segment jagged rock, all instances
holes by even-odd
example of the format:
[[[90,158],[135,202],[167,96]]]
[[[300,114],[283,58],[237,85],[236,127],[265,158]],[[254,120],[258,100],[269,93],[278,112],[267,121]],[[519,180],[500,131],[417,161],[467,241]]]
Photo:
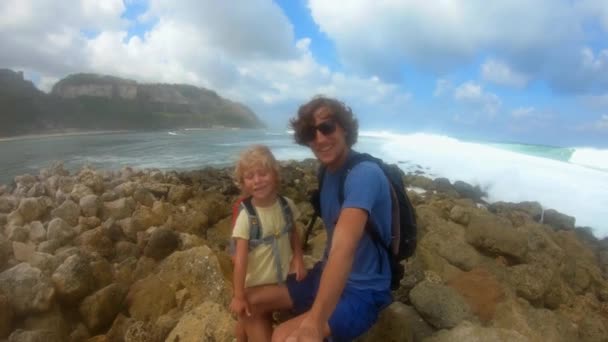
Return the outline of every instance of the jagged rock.
[[[465,182],[461,181],[455,181],[453,185],[454,190],[462,197],[471,199],[476,202],[482,202],[482,197],[488,195],[482,190],[481,190],[479,186],[473,186]]]
[[[452,330],[443,330],[425,340],[425,342],[441,342],[464,341],[498,341],[529,342],[528,338],[516,331],[507,329],[486,327],[477,326],[468,321],[464,321]]]
[[[159,228],[153,231],[144,250],[144,255],[157,260],[161,260],[170,254],[179,247],[179,240],[178,236],[174,231],[164,228]]]
[[[67,242],[74,238],[76,234],[75,230],[66,222],[60,218],[56,218],[49,222],[47,229],[47,240],[57,240],[63,243]]]
[[[53,239],[49,239],[51,240],[44,241],[39,244],[37,248],[38,251],[40,252],[52,254],[64,244],[61,240]]]
[[[51,214],[53,217],[57,217],[62,219],[72,226],[78,225],[78,219],[80,215],[80,208],[77,204],[70,200],[66,200],[57,208],[52,211]]]
[[[7,240],[1,235],[0,236],[0,271],[2,271],[7,262],[12,255],[12,246],[11,242]]]
[[[92,229],[93,228],[97,227],[102,223],[100,219],[98,217],[94,216],[86,217],[84,216],[80,216],[78,221],[78,225],[84,230]]]
[[[19,185],[24,186],[28,188],[34,185],[37,181],[36,177],[29,174],[23,174],[25,175],[15,176],[14,181],[17,185]]]
[[[158,198],[166,198],[169,191],[169,189],[170,185],[166,184],[154,183],[146,183],[142,184],[143,188],[147,190],[157,197]]]
[[[126,330],[124,336],[124,342],[158,342],[153,340],[153,324],[149,322],[137,321],[129,326]],[[184,342],[178,339],[177,341]]]
[[[508,269],[508,280],[510,284],[515,290],[518,295],[533,303],[537,303],[541,302],[547,290],[553,284],[550,282],[555,282],[554,275],[554,271],[547,268],[541,265],[522,264],[513,266]]]
[[[94,333],[102,331],[102,329],[107,328],[111,324],[118,313],[121,309],[121,305],[128,290],[123,285],[115,284],[111,284],[87,297],[83,300],[79,307],[79,311],[84,322],[89,330]]]
[[[29,331],[18,329],[9,336],[8,342],[62,342],[62,339],[54,331],[48,330],[39,330]]]
[[[107,220],[108,218],[112,218],[118,220],[131,216],[133,212],[135,205],[135,201],[131,198],[121,198],[111,202],[104,202],[102,210],[102,220]]]
[[[89,265],[94,278],[95,282],[94,288],[103,288],[109,285],[114,281],[113,272],[113,268],[112,264],[102,257],[96,257],[94,260],[90,261]]]
[[[6,196],[2,195],[4,196],[0,196],[0,213],[9,213],[14,210],[17,206],[19,202],[18,201],[15,197],[11,196]]]
[[[100,255],[107,258],[112,258],[115,253],[114,245],[109,237],[107,237],[102,227],[97,227],[99,228],[92,229],[85,232],[80,235],[75,239],[75,243],[79,246],[85,251],[98,253]]]
[[[79,205],[83,216],[88,217],[95,217],[98,213],[101,206],[101,202],[98,196],[93,194],[91,194],[82,197],[79,202]]]
[[[446,222],[436,226],[425,235],[420,242],[420,245],[426,247],[430,250],[434,251],[446,260],[451,264],[463,270],[468,271],[478,265],[482,260],[482,256],[470,245],[465,240],[465,231],[463,227],[450,222]]]
[[[192,196],[192,192],[190,187],[187,187],[183,185],[173,185],[175,186],[171,186],[168,195],[167,200],[172,203],[175,204],[180,204],[185,202]]]
[[[46,188],[43,183],[36,183],[27,191],[26,196],[29,197],[37,197],[46,196],[47,194]]]
[[[152,193],[148,190],[143,188],[137,188],[133,193],[133,198],[139,203],[148,207],[152,207],[156,199]]]
[[[34,221],[29,224],[29,237],[28,235],[29,240],[30,240],[35,243],[39,243],[47,239],[47,232],[43,225],[40,221]]]
[[[205,301],[194,309],[184,314],[167,338],[167,341],[193,342],[202,341],[231,341],[234,335],[234,321],[225,306],[209,301]]]
[[[67,340],[71,329],[70,323],[58,305],[53,305],[50,310],[45,312],[29,315],[22,321],[19,323],[19,327],[29,331],[51,331],[62,341]]]
[[[30,265],[39,269],[45,273],[51,275],[61,263],[60,259],[50,254],[41,252],[33,252],[31,257],[29,261],[28,261]]]
[[[204,234],[209,222],[208,217],[203,213],[198,211],[192,210],[187,210],[186,212],[182,212],[178,211],[174,212],[172,216],[168,220],[166,224],[167,226],[176,231],[198,235],[204,236]]]
[[[94,170],[88,169],[83,169],[77,177],[78,181],[92,190],[95,194],[101,194],[104,190],[103,177]]]
[[[10,302],[6,295],[0,289],[0,308],[3,308],[0,311],[0,339],[7,338],[12,330],[12,324],[14,316],[13,310]]]
[[[94,279],[88,260],[77,254],[69,257],[59,266],[52,276],[52,280],[58,295],[63,301],[70,303],[76,303],[88,295],[93,291],[94,283]]]
[[[101,196],[100,194],[100,200],[103,202],[109,202],[114,201],[120,198],[121,196],[115,191],[112,190],[104,192]]]
[[[23,219],[25,223],[30,222],[36,220],[40,218],[45,214],[46,214],[49,202],[43,197],[36,197],[34,198],[23,198],[20,202],[17,210]]]
[[[151,227],[155,226],[159,226],[165,223],[166,218],[164,218],[156,213],[153,209],[145,206],[141,206],[133,212],[131,219],[131,223],[135,233],[141,231],[143,231]]]
[[[29,262],[32,258],[36,248],[36,246],[32,244],[28,244],[20,242],[14,241],[12,243],[13,250],[13,254],[16,260],[22,262]]]
[[[70,342],[87,341],[88,341],[91,336],[88,330],[84,324],[79,322],[70,334],[69,339]]]
[[[432,283],[424,280],[410,291],[410,300],[416,309],[426,321],[438,329],[453,328],[464,320],[473,318],[470,308],[462,296],[455,289],[442,285]]]
[[[466,231],[466,240],[475,247],[487,253],[502,255],[513,258],[519,263],[523,260],[527,252],[527,237],[526,233],[511,226],[510,222],[501,219],[487,214],[472,216]]]
[[[0,274],[0,289],[8,298],[14,311],[18,315],[24,315],[32,313],[48,311],[51,306],[55,297],[55,290],[49,278],[40,270],[31,266],[26,263],[21,263],[1,273]]]
[[[493,319],[497,305],[505,299],[505,292],[502,286],[495,277],[486,270],[482,268],[476,268],[469,272],[463,273],[449,280],[447,285],[456,290],[466,301],[474,314],[483,322],[487,322]]]
[[[115,245],[115,262],[121,262],[130,257],[137,257],[139,253],[139,250],[136,244],[126,241],[118,241]]]
[[[92,189],[85,185],[80,183],[76,183],[73,187],[71,193],[70,191],[70,196],[72,200],[79,203],[81,198],[82,198],[88,195],[95,194],[93,190]]]
[[[12,241],[19,242],[27,242],[29,238],[29,233],[30,233],[27,227],[23,226],[9,226],[8,228],[7,226],[8,234],[8,239]]]
[[[134,195],[136,191],[140,191],[141,188],[140,188],[138,183],[132,181],[128,181],[118,185],[113,189],[116,194],[120,196],[125,197],[131,196],[135,197]]]
[[[543,223],[544,223],[553,227],[556,229],[572,230],[575,226],[575,218],[571,216],[566,215],[557,211],[553,209],[549,209],[544,211],[543,218]]]
[[[376,341],[397,342],[411,342],[415,341],[413,331],[409,321],[411,317],[405,304],[398,302],[394,302],[383,310],[380,314],[377,321],[372,328],[357,340],[359,342],[372,342]]]
[[[206,246],[202,246],[183,251],[174,252],[159,265],[159,270],[158,275],[170,286],[175,290],[183,288],[187,289],[194,303],[200,303],[206,300],[210,300],[227,306],[230,298],[230,284],[224,276],[218,259],[212,250]]]
[[[127,303],[130,316],[138,320],[147,321],[154,321],[159,317],[167,312],[176,306],[175,290],[157,275],[151,275],[134,283],[131,287],[127,296]],[[153,302],[149,298],[154,298]]]

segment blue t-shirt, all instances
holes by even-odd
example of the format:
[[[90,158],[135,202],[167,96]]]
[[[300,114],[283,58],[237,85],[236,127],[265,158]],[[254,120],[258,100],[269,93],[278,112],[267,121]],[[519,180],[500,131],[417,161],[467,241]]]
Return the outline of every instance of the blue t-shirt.
[[[327,232],[327,243],[325,253],[327,259],[335,226],[342,208],[359,208],[367,211],[369,216],[385,243],[389,243],[391,231],[391,209],[390,186],[386,177],[380,167],[373,162],[365,161],[357,164],[348,174],[344,186],[344,201],[341,208],[339,202],[339,184],[346,170],[342,168],[333,173],[329,171],[325,172],[321,194],[321,213]],[[347,286],[357,289],[365,290],[369,289],[384,291],[390,288],[391,272],[387,254],[383,247],[375,244],[368,233],[364,232],[357,248],[351,272],[347,281]]]

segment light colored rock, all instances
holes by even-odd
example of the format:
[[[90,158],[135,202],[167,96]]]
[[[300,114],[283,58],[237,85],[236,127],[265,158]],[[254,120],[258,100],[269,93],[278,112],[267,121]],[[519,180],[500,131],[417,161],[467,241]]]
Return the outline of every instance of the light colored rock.
[[[30,331],[18,329],[9,336],[8,342],[62,342],[61,337],[57,335],[54,331],[50,330],[36,330]]]
[[[69,225],[74,226],[78,224],[78,218],[80,215],[80,207],[75,203],[71,200],[66,200],[58,207],[51,212],[51,216],[60,218],[67,222]]]
[[[21,242],[27,242],[29,238],[29,226],[12,226],[12,225],[7,227],[8,235],[8,239],[12,241]]]
[[[470,308],[462,296],[454,289],[443,285],[431,283],[427,281],[423,281],[410,291],[410,299],[416,309],[426,321],[438,329],[453,328],[464,320],[473,318]]]
[[[192,196],[192,192],[191,188],[184,185],[175,185],[170,188],[168,195],[168,201],[174,204],[180,204],[185,202]]]
[[[94,194],[94,191],[90,188],[83,184],[79,183],[78,183],[73,186],[72,192],[71,190],[70,195],[70,196],[72,200],[78,203],[80,202],[80,199],[88,195]]]
[[[34,221],[29,224],[29,240],[30,240],[35,243],[39,243],[47,239],[47,232],[43,225],[40,221]]]
[[[94,170],[90,169],[84,169],[78,174],[77,178],[79,182],[91,189],[94,193],[99,194],[103,193],[104,189],[103,177],[98,173]]]
[[[79,307],[79,311],[83,320],[90,332],[97,333],[109,327],[121,309],[121,304],[126,294],[127,290],[125,286],[117,284],[111,284],[87,297],[83,300]]]
[[[135,205],[133,198],[121,198],[111,202],[104,202],[102,210],[102,220],[106,220],[110,218],[117,220],[123,219],[132,215]]]
[[[493,215],[487,214],[485,215],[473,215],[466,230],[466,240],[475,247],[487,253],[493,254],[504,255],[515,259],[520,262],[523,260],[527,252],[527,234],[523,231],[513,228],[510,222]]]
[[[92,216],[88,217],[83,216],[79,217],[78,224],[83,230],[87,230],[100,226],[102,222],[100,221],[102,220],[95,216]]]
[[[49,278],[40,270],[31,266],[26,263],[21,263],[1,273],[0,274],[0,289],[8,298],[14,311],[18,315],[24,315],[32,313],[48,311],[51,306],[55,297],[55,290]]]
[[[442,342],[465,341],[477,342],[488,341],[513,342],[526,342],[531,341],[527,337],[513,330],[477,326],[470,322],[464,321],[452,330],[443,330],[424,340],[426,342]]]
[[[50,310],[42,313],[31,314],[26,317],[19,323],[19,327],[29,331],[53,331],[61,341],[65,341],[68,337],[71,329],[70,323],[63,314],[59,306],[60,305],[53,305]]]
[[[216,303],[206,301],[201,304],[192,310],[184,314],[165,341],[195,342],[202,341],[232,341],[234,334],[234,326],[235,322],[232,318],[226,307]]]
[[[110,239],[106,235],[102,227],[98,227],[84,232],[75,239],[75,243],[79,246],[84,250],[88,252],[93,252],[97,253],[102,256],[108,258],[112,258],[115,253],[114,245]]]
[[[36,248],[35,244],[28,244],[20,242],[14,241],[12,243],[13,250],[13,254],[16,260],[22,262],[29,262],[32,258]]]
[[[133,193],[133,198],[139,203],[148,207],[152,207],[156,199],[153,194],[149,191],[145,189],[141,188],[137,188]]]
[[[0,196],[0,213],[9,213],[15,209],[18,205],[19,203],[17,199],[13,196],[12,196],[2,195],[4,196]]]
[[[66,222],[60,218],[55,218],[49,222],[47,229],[47,240],[57,240],[65,243],[69,241],[75,237],[76,233],[74,229]]]
[[[47,211],[47,202],[40,197],[32,197],[30,198],[24,198],[21,200],[17,209],[20,215],[26,223],[36,220],[43,216]]]
[[[134,283],[130,289],[127,298],[127,303],[130,316],[138,320],[147,321],[154,321],[159,317],[167,312],[176,306],[176,300],[175,289],[171,288],[169,285],[156,275],[149,275],[149,276]],[[153,302],[149,298],[154,298]]]
[[[101,202],[98,196],[93,194],[84,196],[80,199],[79,204],[81,211],[83,216],[88,217],[96,217],[101,206]]]
[[[91,270],[88,261],[79,255],[77,254],[69,257],[59,266],[52,276],[52,280],[58,295],[63,301],[70,303],[76,303],[88,295],[93,291],[94,283],[94,278]]]
[[[12,325],[14,317],[14,313],[10,302],[5,294],[0,290],[0,308],[3,308],[0,311],[0,339],[7,338],[12,330]]]
[[[411,317],[405,304],[398,302],[394,302],[379,314],[378,320],[372,328],[357,340],[359,342],[372,342],[376,341],[397,342],[411,342],[415,341],[414,338],[413,330],[409,321]]]

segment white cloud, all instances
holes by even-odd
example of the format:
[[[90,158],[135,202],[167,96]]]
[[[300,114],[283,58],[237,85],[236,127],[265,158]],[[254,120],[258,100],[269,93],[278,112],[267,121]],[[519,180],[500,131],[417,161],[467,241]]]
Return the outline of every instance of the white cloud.
[[[454,89],[453,96],[456,101],[478,107],[488,115],[493,116],[497,114],[502,104],[502,102],[498,96],[492,93],[484,91],[481,85],[472,81],[467,81]]]
[[[584,11],[574,2],[567,0],[539,0],[531,2],[522,0],[497,0],[489,2],[481,0],[424,1],[352,1],[346,6],[339,2],[319,0],[309,0],[308,4],[314,19],[324,33],[335,42],[339,54],[345,64],[363,72],[380,75],[390,80],[401,74],[404,63],[442,75],[475,62],[481,54],[490,54],[504,66],[488,70],[489,79],[503,84],[521,86],[530,78],[548,81],[553,88],[573,92],[580,92],[593,87],[599,82],[608,82],[608,74],[591,78],[571,78],[568,73],[578,73],[581,66],[577,51],[592,39],[599,40],[607,37],[604,33],[595,38],[588,32],[589,22],[608,17],[599,11]],[[606,0],[585,0],[605,10]]]
[[[579,126],[578,125],[578,130],[583,131],[590,131],[604,133],[608,133],[608,114],[604,114],[596,121],[588,123],[583,124]]]
[[[438,79],[436,82],[436,86],[434,91],[433,94],[434,97],[440,97],[447,93],[453,89],[453,85],[452,84],[449,80],[443,79]]]
[[[519,119],[529,117],[535,112],[535,108],[533,107],[519,107],[521,108],[517,108],[512,111],[511,116],[516,119]]]
[[[489,82],[507,86],[520,88],[526,86],[529,79],[525,74],[515,71],[506,64],[498,60],[490,59],[485,62],[481,67],[482,75],[483,79]]]

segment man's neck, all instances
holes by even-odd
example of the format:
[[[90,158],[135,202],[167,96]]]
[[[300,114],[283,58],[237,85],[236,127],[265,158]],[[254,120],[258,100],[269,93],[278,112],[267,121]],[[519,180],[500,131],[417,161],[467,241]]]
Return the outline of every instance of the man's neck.
[[[332,173],[337,171],[342,168],[345,164],[350,154],[350,148],[346,148],[341,154],[336,162],[337,163],[332,163],[332,165],[326,165],[328,171],[332,172]]]

